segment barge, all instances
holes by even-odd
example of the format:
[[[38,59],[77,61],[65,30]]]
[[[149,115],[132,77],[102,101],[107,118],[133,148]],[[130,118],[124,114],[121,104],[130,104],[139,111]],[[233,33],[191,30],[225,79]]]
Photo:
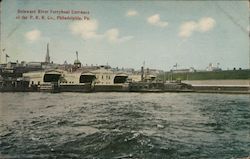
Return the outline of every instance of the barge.
[[[193,89],[191,85],[183,83],[179,81],[174,81],[176,82],[164,82],[166,83],[160,82],[138,82],[130,83],[129,88],[129,92],[193,92]]]

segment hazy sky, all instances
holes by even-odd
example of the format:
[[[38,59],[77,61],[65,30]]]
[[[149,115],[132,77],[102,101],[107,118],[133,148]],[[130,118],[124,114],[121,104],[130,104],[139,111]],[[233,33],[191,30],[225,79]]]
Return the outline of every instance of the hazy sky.
[[[10,56],[9,60],[16,61],[45,61],[46,45],[49,41],[51,60],[57,63],[62,63],[66,60],[71,64],[75,59],[75,51],[79,51],[79,59],[84,65],[89,64],[99,65],[107,63],[113,67],[126,67],[139,69],[144,60],[147,67],[168,70],[177,62],[180,68],[194,67],[197,69],[204,69],[210,62],[214,64],[220,63],[220,67],[224,69],[236,67],[249,68],[249,38],[248,34],[249,26],[249,14],[248,1],[91,1],[69,0],[3,0],[2,4],[1,25],[1,50],[5,47],[5,52]],[[17,16],[33,16],[34,14],[17,13],[17,9],[24,10],[71,10],[90,11],[88,16],[91,20],[57,20],[58,13],[35,14],[39,16],[44,15],[45,19],[41,20],[27,19],[28,20],[16,19]],[[60,14],[66,16],[84,16],[81,14]],[[48,20],[47,17],[52,17],[56,20]],[[4,54],[0,61],[5,62]]]

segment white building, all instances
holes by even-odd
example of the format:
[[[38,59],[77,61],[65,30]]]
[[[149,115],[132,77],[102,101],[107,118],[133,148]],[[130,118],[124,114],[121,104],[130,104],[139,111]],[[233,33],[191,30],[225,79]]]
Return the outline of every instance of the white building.
[[[54,69],[43,71],[38,71],[26,73],[23,74],[24,77],[29,79],[30,81],[30,85],[37,85],[48,84],[52,82],[57,82],[61,84],[62,85],[79,85],[87,83],[93,83],[97,85],[107,85],[122,84],[126,82],[128,77],[128,75],[124,73],[118,72],[114,72],[109,69],[105,69],[104,67],[100,67],[102,68],[96,70],[85,72],[87,71],[80,71],[70,72],[58,69]]]

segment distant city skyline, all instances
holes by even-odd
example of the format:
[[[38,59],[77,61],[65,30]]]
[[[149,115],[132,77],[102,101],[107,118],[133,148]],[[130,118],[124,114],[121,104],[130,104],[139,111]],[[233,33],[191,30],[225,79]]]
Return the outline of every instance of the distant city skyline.
[[[118,1],[89,1],[67,0],[58,1],[54,0],[39,0],[35,1],[27,0],[3,0],[1,3],[1,53],[4,48],[5,50],[1,55],[1,62],[5,62],[5,56],[8,55],[10,61],[45,61],[45,57],[47,52],[47,42],[49,46],[50,61],[62,64],[66,61],[71,64],[76,59],[75,52],[78,51],[79,55],[79,59],[83,65],[105,65],[107,63],[113,67],[139,69],[145,60],[146,67],[164,70],[171,70],[177,62],[179,68],[186,68],[205,69],[211,63],[215,65],[219,64],[222,69],[249,68],[249,7],[248,0],[242,1]],[[28,19],[22,19],[22,16],[27,16]],[[42,19],[35,19],[37,15]]]

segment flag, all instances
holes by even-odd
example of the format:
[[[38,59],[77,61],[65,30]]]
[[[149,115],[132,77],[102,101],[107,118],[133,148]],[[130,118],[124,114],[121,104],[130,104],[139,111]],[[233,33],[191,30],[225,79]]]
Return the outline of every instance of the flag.
[[[6,58],[9,58],[9,56],[10,55],[6,54]]]

